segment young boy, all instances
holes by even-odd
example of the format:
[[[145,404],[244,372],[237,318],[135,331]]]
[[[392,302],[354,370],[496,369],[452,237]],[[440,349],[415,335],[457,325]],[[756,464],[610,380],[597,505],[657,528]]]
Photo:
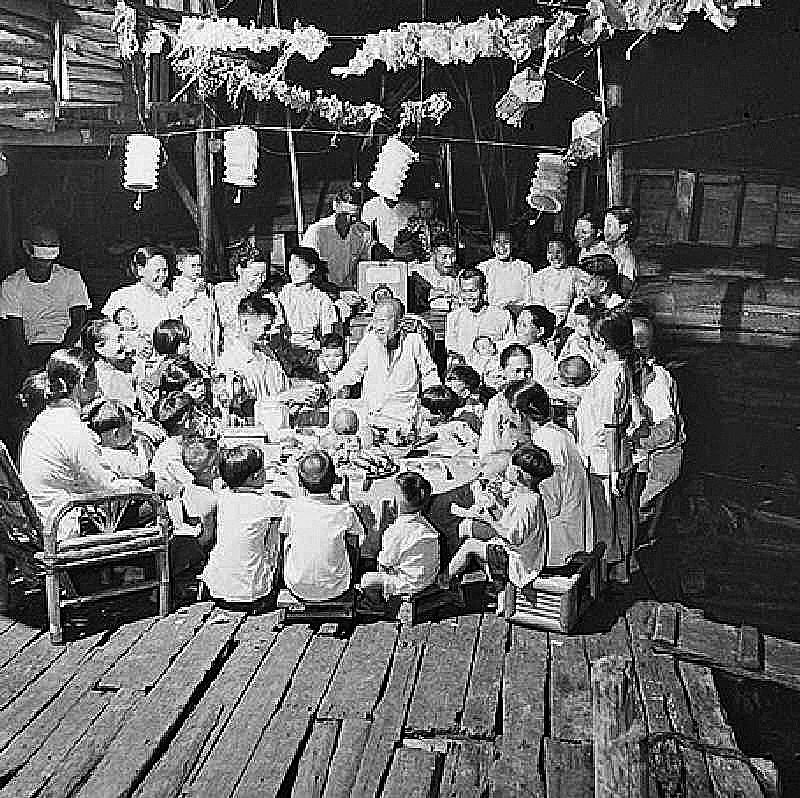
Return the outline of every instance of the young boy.
[[[537,577],[545,563],[547,539],[547,519],[542,497],[539,492],[540,483],[553,475],[554,469],[547,452],[537,446],[531,444],[518,447],[506,472],[506,479],[514,486],[500,520],[496,524],[478,523],[472,525],[473,535],[463,543],[450,562],[449,574],[452,579],[467,570],[471,554],[486,568],[498,588],[510,581],[518,588],[523,588]],[[498,615],[503,611],[502,591],[498,591]]]
[[[271,521],[279,514],[280,503],[263,493],[265,477],[263,451],[255,446],[242,445],[220,450],[219,455],[219,473],[225,487],[218,493],[216,542],[201,577],[213,598],[224,603],[250,605],[266,598],[272,593],[279,558],[280,542],[276,527]]]
[[[214,359],[215,327],[217,322],[214,303],[209,291],[208,285],[202,274],[202,256],[198,250],[191,248],[180,248],[176,251],[175,264],[177,274],[174,279],[172,289],[167,298],[171,318],[182,320],[193,330],[189,344],[189,354],[192,360],[207,369],[211,367]]]
[[[496,390],[502,382],[503,378],[499,360],[497,343],[487,335],[479,335],[474,339],[471,352],[467,358],[467,364],[473,368],[480,376],[482,384],[489,388]]]
[[[421,398],[422,409],[418,426],[420,438],[436,441],[442,447],[456,450],[467,446],[474,451],[477,449],[478,435],[465,420],[453,420],[454,414],[462,403],[453,390],[445,386],[433,386],[423,391]]]
[[[182,452],[183,439],[194,432],[194,401],[187,393],[175,392],[166,396],[158,402],[156,411],[159,422],[168,436],[158,447],[151,463],[150,469],[154,476],[156,490],[169,498],[179,495],[184,486],[193,484],[194,476],[184,467]]]
[[[365,531],[355,511],[349,504],[334,500],[330,495],[336,476],[332,459],[326,452],[316,451],[305,455],[298,464],[298,479],[308,495],[288,501],[280,525],[280,531],[284,538],[284,554],[283,575],[286,586],[294,596],[302,600],[317,602],[333,599],[347,592],[351,584],[351,567],[346,546],[347,535],[358,535],[359,545],[365,540]]]
[[[384,531],[378,558],[378,572],[365,574],[360,585],[367,589],[381,588],[384,600],[394,596],[414,596],[435,583],[440,564],[440,543],[438,531],[421,515],[431,498],[432,488],[430,482],[418,473],[404,472],[397,475],[395,489],[398,518]]]
[[[274,397],[288,388],[288,381],[285,371],[269,346],[263,343],[262,337],[272,326],[276,313],[275,307],[271,301],[258,295],[252,295],[241,300],[238,306],[239,336],[227,346],[217,362],[217,371],[224,376],[229,388],[226,394],[236,414],[246,418],[253,418],[255,414],[255,404],[270,397]],[[242,387],[241,395],[235,397],[233,387],[239,380]]]
[[[137,479],[144,482],[147,478],[153,451],[149,441],[133,434],[133,411],[118,400],[101,400],[90,406],[85,420],[90,429],[97,434],[100,440],[101,458],[105,465],[119,477]]]

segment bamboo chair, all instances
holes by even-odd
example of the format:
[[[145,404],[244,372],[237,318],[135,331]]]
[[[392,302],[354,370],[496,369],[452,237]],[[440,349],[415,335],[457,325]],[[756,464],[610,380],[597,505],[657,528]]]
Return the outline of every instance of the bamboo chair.
[[[0,441],[0,615],[9,611],[9,592],[8,565],[11,560],[23,578],[38,583],[44,582],[51,640],[54,645],[63,643],[62,609],[157,588],[159,597],[159,613],[163,618],[170,610],[169,544],[170,528],[161,499],[154,493],[146,489],[99,494],[85,494],[61,507],[46,530],[24,487],[4,445]],[[104,586],[90,593],[79,594],[71,577],[73,569],[90,567],[100,569],[129,562],[146,555],[155,556],[156,578],[117,587]],[[134,501],[148,507],[150,522],[128,528],[120,528],[124,515]],[[77,524],[78,534],[63,540],[58,539],[59,528],[67,521]]]

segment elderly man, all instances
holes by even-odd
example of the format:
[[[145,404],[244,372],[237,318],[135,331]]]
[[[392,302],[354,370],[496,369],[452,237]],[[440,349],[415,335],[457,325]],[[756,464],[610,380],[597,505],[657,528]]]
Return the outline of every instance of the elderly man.
[[[366,401],[370,414],[377,426],[404,427],[412,424],[418,411],[420,390],[440,384],[436,366],[419,333],[405,332],[400,327],[405,308],[398,299],[387,299],[379,303],[375,309],[371,328],[360,342],[343,369],[330,380],[330,390],[335,393],[345,386],[354,384],[363,378],[362,396]]]
[[[461,270],[458,279],[459,289],[462,305],[448,314],[446,320],[445,345],[448,352],[460,354],[466,358],[470,356],[476,338],[486,336],[496,343],[512,337],[513,323],[510,313],[505,309],[491,306],[486,304],[486,278],[483,272],[473,266]]]
[[[302,246],[314,248],[322,260],[327,263],[329,281],[342,288],[354,289],[357,284],[357,266],[360,260],[369,260],[373,243],[370,228],[359,220],[360,212],[360,201],[357,193],[349,189],[342,189],[337,193],[333,205],[334,213],[310,225],[306,231],[301,242]]]
[[[86,313],[91,304],[85,284],[79,272],[61,266],[58,262],[60,251],[60,240],[57,232],[49,226],[35,225],[22,243],[28,259],[26,266],[7,277],[0,287],[0,303],[2,315],[6,317],[11,360],[22,371],[43,366],[54,350],[74,345],[86,320]]]

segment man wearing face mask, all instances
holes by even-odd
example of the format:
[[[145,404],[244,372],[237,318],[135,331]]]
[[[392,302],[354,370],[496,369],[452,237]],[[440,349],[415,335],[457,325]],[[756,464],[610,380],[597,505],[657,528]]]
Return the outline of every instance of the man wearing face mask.
[[[87,310],[91,304],[85,284],[79,272],[61,266],[58,262],[60,251],[60,236],[51,226],[36,225],[31,228],[29,236],[21,242],[28,257],[26,266],[7,277],[0,287],[0,303],[7,322],[11,361],[19,370],[18,375],[31,369],[44,366],[52,352],[75,344],[85,323]]]
[[[354,289],[357,284],[357,264],[362,260],[369,260],[373,242],[369,226],[360,221],[360,200],[358,194],[350,189],[342,189],[337,193],[333,205],[334,213],[310,225],[303,236],[301,246],[314,248],[321,259],[327,263],[329,280],[341,288]]]
[[[366,402],[372,418],[380,426],[402,426],[412,424],[418,412],[420,391],[440,383],[436,366],[421,336],[416,332],[405,333],[400,325],[405,311],[402,302],[396,299],[386,299],[378,303],[375,309],[371,328],[362,339],[343,368],[329,381],[330,390],[334,394],[346,386],[354,385],[363,378],[362,397]]]

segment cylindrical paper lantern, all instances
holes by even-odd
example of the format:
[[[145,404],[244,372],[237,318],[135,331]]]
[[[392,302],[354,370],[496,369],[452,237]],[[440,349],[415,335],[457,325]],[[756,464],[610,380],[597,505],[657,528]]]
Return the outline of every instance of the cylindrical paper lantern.
[[[246,126],[240,126],[224,132],[225,172],[224,181],[240,188],[252,188],[256,186],[256,173],[258,158],[258,137],[256,131]],[[240,200],[240,192],[237,192],[236,202]]]
[[[136,210],[141,210],[141,196],[143,192],[155,190],[158,186],[158,175],[160,164],[161,144],[158,138],[142,134],[136,134],[128,136],[126,143],[123,184],[125,189],[136,192],[138,196],[134,206]]]
[[[410,166],[420,156],[397,137],[393,136],[387,140],[380,153],[368,185],[375,193],[387,199],[398,200]]]

